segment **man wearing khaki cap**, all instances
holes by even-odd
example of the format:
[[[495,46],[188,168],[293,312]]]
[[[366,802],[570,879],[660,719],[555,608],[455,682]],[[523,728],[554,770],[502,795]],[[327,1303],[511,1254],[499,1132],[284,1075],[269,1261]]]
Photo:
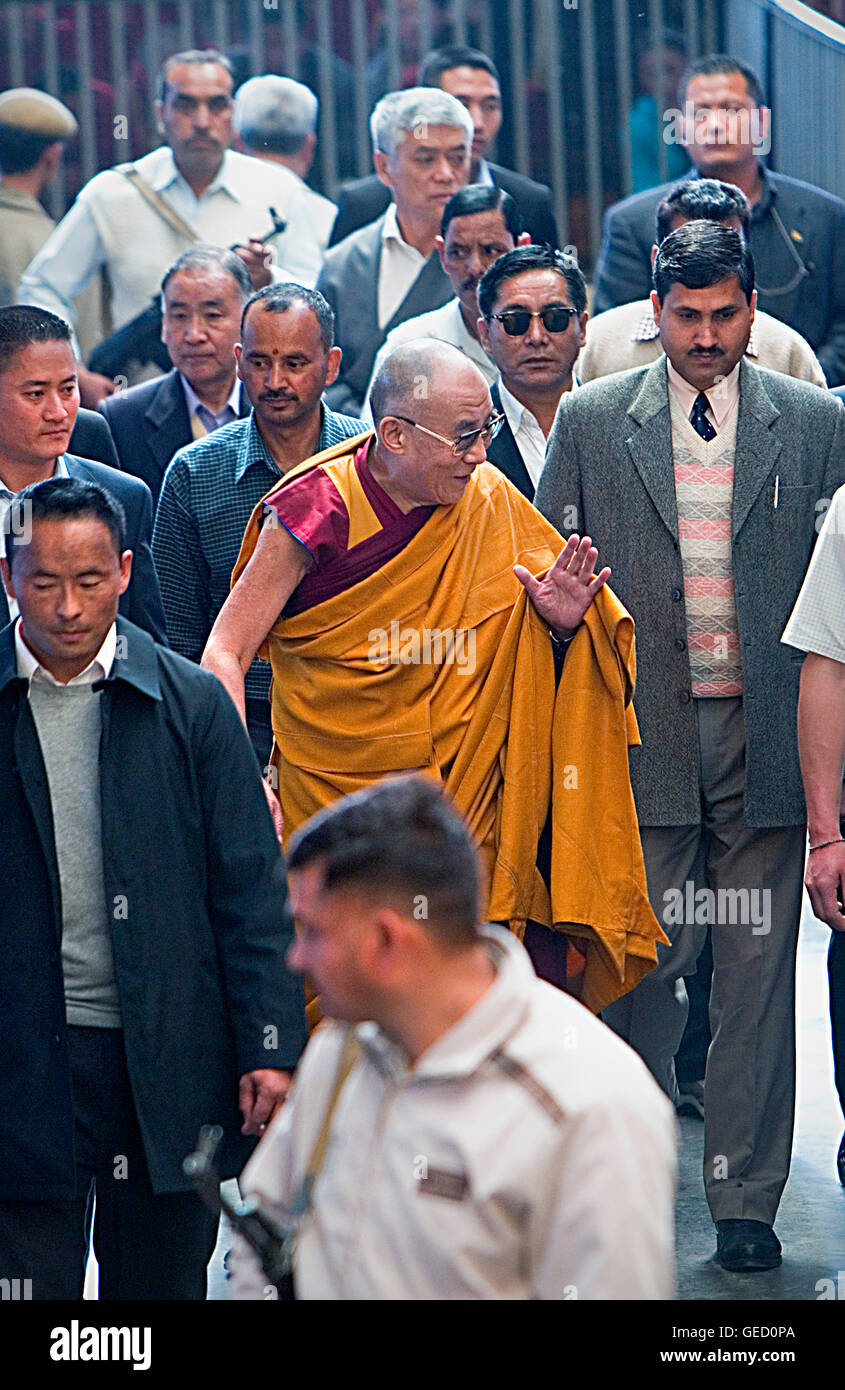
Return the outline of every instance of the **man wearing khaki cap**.
[[[61,162],[64,142],[75,135],[78,127],[73,113],[59,100],[35,88],[16,88],[0,93],[0,273],[0,305],[20,302],[19,281],[24,270],[46,241],[55,226],[39,200],[44,189],[57,173]],[[102,337],[100,283],[92,282],[76,300],[78,333],[84,354]]]

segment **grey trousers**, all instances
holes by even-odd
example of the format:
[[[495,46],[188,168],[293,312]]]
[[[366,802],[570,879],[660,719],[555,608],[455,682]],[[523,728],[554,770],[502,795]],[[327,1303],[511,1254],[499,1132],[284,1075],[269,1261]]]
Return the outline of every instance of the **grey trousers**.
[[[686,1024],[687,1002],[682,976],[692,972],[710,923],[714,965],[710,1006],[711,1038],[705,1080],[704,1185],[713,1219],[756,1219],[772,1225],[789,1170],[794,1118],[795,1076],[795,960],[802,899],[806,839],[804,825],[754,830],[743,826],[745,731],[741,697],[695,700],[699,753],[702,823],[678,827],[641,826],[650,902],[672,945],[658,948],[658,965],[636,988],[602,1012],[604,1020],[639,1053],[670,1098],[676,1094],[674,1058]]]

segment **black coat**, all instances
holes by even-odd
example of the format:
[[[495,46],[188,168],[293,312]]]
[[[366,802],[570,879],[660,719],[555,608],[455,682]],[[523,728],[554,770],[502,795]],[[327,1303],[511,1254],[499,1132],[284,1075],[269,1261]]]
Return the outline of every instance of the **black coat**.
[[[489,162],[488,167],[495,185],[509,193],[519,207],[524,227],[531,235],[532,241],[557,246],[557,233],[549,187],[523,175]],[[390,191],[375,174],[343,184],[338,195],[338,212],[331,234],[330,245],[336,244],[352,232],[381,216],[390,203]]]
[[[231,700],[214,676],[153,641],[137,627],[118,618],[118,656],[103,689],[103,732],[100,753],[104,877],[129,1074],[152,1185],[158,1194],[191,1188],[180,1167],[204,1123],[222,1124],[221,1176],[238,1172],[252,1145],[239,1135],[238,1079],[245,1071],[295,1065],[306,1038],[303,987],[285,968],[284,954],[292,936],[283,865],[251,745]],[[49,1201],[70,1198],[74,1192],[73,1120],[60,953],[60,890],[47,779],[24,681],[17,677],[11,624],[0,633],[0,859],[3,865],[0,931],[0,1199]]]
[[[76,456],[97,461],[117,469],[121,466],[109,427],[102,415],[98,412],[80,407],[68,446],[68,452]]]
[[[133,552],[132,574],[129,585],[119,599],[119,613],[152,635],[157,642],[167,645],[166,625],[160,588],[152,558],[151,545],[153,519],[152,502],[149,490],[142,482],[104,464],[67,453],[63,457],[69,475],[82,481],[96,483],[122,505],[126,522],[125,546]],[[9,622],[9,611],[4,587],[0,584],[0,629]]]
[[[498,468],[529,501],[533,503],[535,489],[506,417],[499,431],[487,449],[487,460]],[[498,379],[490,388],[491,398],[495,412],[502,412],[502,405]]]
[[[816,353],[830,386],[845,383],[845,202],[813,185],[766,170],[762,200],[752,211],[749,243],[755,260],[759,308],[791,326],[806,338]],[[651,249],[656,237],[656,208],[673,184],[666,184],[616,203],[605,214],[603,240],[595,277],[595,315],[611,307],[648,298],[651,290]]]
[[[115,442],[122,470],[145,481],[152,494],[153,504],[157,503],[166,470],[178,450],[193,442],[190,414],[178,372],[175,368],[165,375],[114,394],[101,402],[99,409],[107,422]],[[250,406],[245,393],[241,387],[241,418],[249,414]]]

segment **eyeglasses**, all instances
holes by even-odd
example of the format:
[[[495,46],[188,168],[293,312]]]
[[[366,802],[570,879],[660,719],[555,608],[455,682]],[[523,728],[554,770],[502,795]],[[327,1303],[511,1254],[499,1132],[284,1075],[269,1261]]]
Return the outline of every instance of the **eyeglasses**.
[[[565,332],[569,326],[570,320],[579,317],[578,310],[568,306],[548,305],[535,312],[520,308],[507,310],[500,314],[493,314],[488,317],[500,322],[506,334],[510,336],[522,336],[528,331],[533,319],[540,318],[547,332],[556,334]]]
[[[473,448],[480,437],[483,441],[485,448],[491,443],[498,433],[505,418],[502,412],[491,417],[484,426],[461,434],[456,440],[448,438],[428,428],[409,418],[400,415],[396,417],[449,446],[453,456],[457,458],[467,453]]]

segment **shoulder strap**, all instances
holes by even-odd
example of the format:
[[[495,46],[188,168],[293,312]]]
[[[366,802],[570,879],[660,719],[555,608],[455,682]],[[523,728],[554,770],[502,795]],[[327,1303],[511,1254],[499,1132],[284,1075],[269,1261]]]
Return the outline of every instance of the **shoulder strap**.
[[[163,197],[146,182],[135,166],[122,170],[124,176],[137,190],[142,197],[173,230],[193,244],[203,240],[196,231],[176,213]]]
[[[310,1155],[306,1170],[304,1182],[309,1193],[323,1165],[331,1130],[331,1124],[342,1089],[361,1054],[361,1046],[354,1031],[350,1029],[343,1046],[329,1099],[322,1123]]]

